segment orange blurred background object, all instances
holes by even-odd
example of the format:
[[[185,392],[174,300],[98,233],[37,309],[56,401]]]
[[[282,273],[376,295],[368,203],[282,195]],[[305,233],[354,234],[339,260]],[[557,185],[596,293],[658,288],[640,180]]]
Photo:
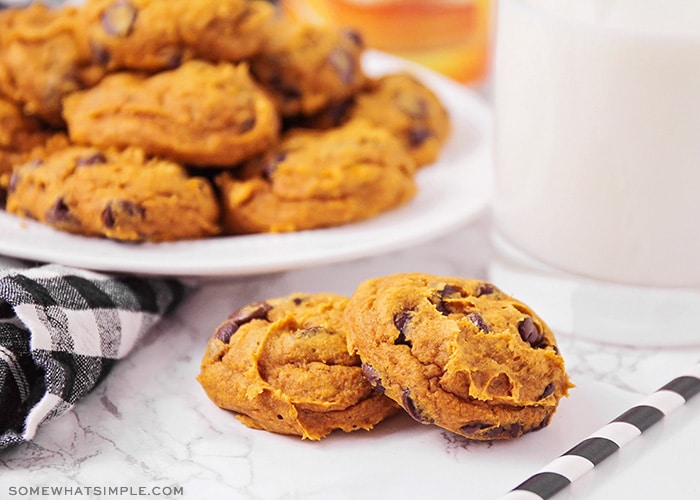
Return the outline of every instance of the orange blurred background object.
[[[280,4],[285,15],[297,20],[318,23],[331,23],[339,27],[354,28],[360,32],[369,47],[394,54],[427,66],[463,83],[479,83],[486,75],[489,51],[490,15],[490,0],[281,0]]]

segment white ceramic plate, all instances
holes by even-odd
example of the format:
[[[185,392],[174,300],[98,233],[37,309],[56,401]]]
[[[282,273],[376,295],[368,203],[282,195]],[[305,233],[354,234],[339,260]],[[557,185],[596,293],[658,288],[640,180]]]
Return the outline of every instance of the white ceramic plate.
[[[122,243],[104,239],[83,237],[57,231],[33,221],[20,219],[0,210],[0,254],[25,259],[63,264],[93,270],[158,275],[189,276],[225,276],[258,274],[354,259],[379,254],[432,239],[455,229],[481,212],[489,202],[491,177],[491,112],[481,97],[469,89],[431,71],[383,53],[369,51],[363,63],[368,74],[377,75],[404,70],[411,71],[438,94],[450,112],[454,130],[437,163],[420,169],[417,179],[419,191],[416,197],[407,205],[364,222],[326,229],[284,234],[266,234],[151,244]]]

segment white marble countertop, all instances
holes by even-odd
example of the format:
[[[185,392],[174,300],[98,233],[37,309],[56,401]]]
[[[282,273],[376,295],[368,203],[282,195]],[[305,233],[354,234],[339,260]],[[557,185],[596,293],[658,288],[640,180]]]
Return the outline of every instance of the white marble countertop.
[[[556,331],[570,376],[577,386],[563,402],[549,427],[511,442],[470,443],[433,427],[421,426],[402,414],[383,423],[370,432],[336,433],[317,443],[246,428],[229,413],[212,405],[195,380],[205,343],[217,325],[234,309],[253,300],[284,295],[293,291],[351,293],[363,279],[397,272],[417,271],[456,276],[485,278],[492,253],[489,237],[490,218],[487,213],[446,236],[410,249],[356,261],[266,275],[206,282],[169,317],[160,323],[128,358],[120,362],[104,382],[69,413],[42,426],[33,441],[0,453],[0,498],[119,498],[145,496],[191,499],[229,498],[234,499],[436,498],[440,499],[495,499],[670,379],[677,371],[700,360],[700,348],[630,348],[592,342]],[[558,498],[700,498],[700,484],[696,471],[700,458],[700,397],[690,402],[558,495]]]

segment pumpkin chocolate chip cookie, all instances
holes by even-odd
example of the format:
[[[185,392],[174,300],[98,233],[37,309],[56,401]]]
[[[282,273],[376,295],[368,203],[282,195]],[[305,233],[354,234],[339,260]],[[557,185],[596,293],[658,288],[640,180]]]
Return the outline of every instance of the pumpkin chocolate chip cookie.
[[[75,91],[95,83],[104,73],[103,68],[92,64],[89,54],[83,51],[77,38],[79,29],[77,18],[77,9],[73,7],[51,8],[38,2],[23,8],[0,9],[0,94],[21,105],[23,112],[37,117],[54,126],[61,126],[63,122],[61,114],[63,97]]]
[[[413,197],[416,191],[414,176],[415,163],[398,141],[388,131],[364,122],[356,121],[339,128],[322,131],[296,128],[286,134],[278,145],[261,158],[244,165],[240,172],[226,172],[218,176],[216,181],[221,193],[224,216],[224,231],[230,234],[239,234],[265,232],[286,232],[334,226],[366,219],[401,205]]]
[[[312,24],[299,24],[288,21],[279,21],[274,30],[274,35],[268,38],[259,54],[251,59],[251,72],[273,97],[282,116],[289,117],[297,114],[310,115],[333,103],[342,101],[352,96],[364,86],[366,78],[361,65],[361,57],[365,48],[363,41],[355,31],[339,30]]]
[[[350,299],[345,311],[345,320],[349,326],[348,347],[362,358],[364,372],[370,381],[398,403],[416,420],[425,424],[434,424],[470,439],[481,440],[511,439],[547,425],[559,402],[571,386],[551,330],[528,306],[503,293],[490,283],[477,280],[409,273],[371,279],[361,284]]]
[[[342,314],[348,298],[331,294],[294,294],[247,305],[232,314],[219,326],[207,345],[198,379],[209,398],[218,406],[235,412],[238,419],[249,427],[283,434],[298,435],[305,439],[318,440],[337,429],[349,432],[361,429],[371,430],[376,424],[399,410],[396,404],[373,389],[363,375],[359,357],[348,353],[346,345],[346,327]]]
[[[68,96],[64,102],[64,113],[70,137],[74,142],[99,147],[140,147],[149,154],[161,156],[194,166],[230,167],[266,150],[278,140],[279,118],[272,102],[251,78],[245,64],[234,65],[227,63],[212,64],[198,60],[192,60],[173,70],[165,71],[149,77],[131,73],[111,74],[94,87]]]
[[[16,215],[35,219],[58,230],[90,236],[100,236],[123,241],[162,241],[199,238],[218,234],[219,207],[211,185],[204,178],[190,177],[181,165],[165,160],[147,159],[141,150],[131,148],[124,151],[108,150],[103,151],[89,147],[72,146],[54,152],[42,159],[36,159],[14,169],[7,195],[7,211]]]

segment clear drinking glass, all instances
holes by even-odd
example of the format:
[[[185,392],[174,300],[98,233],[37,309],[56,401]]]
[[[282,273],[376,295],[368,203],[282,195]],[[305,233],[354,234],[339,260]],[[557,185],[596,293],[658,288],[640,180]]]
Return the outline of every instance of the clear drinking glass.
[[[694,317],[700,309],[700,144],[700,64],[700,3],[676,0],[501,0],[498,5],[493,73],[493,93],[495,118],[494,243],[497,253],[490,278],[540,309],[556,328],[581,337],[630,345],[675,345],[700,343],[700,334]]]

